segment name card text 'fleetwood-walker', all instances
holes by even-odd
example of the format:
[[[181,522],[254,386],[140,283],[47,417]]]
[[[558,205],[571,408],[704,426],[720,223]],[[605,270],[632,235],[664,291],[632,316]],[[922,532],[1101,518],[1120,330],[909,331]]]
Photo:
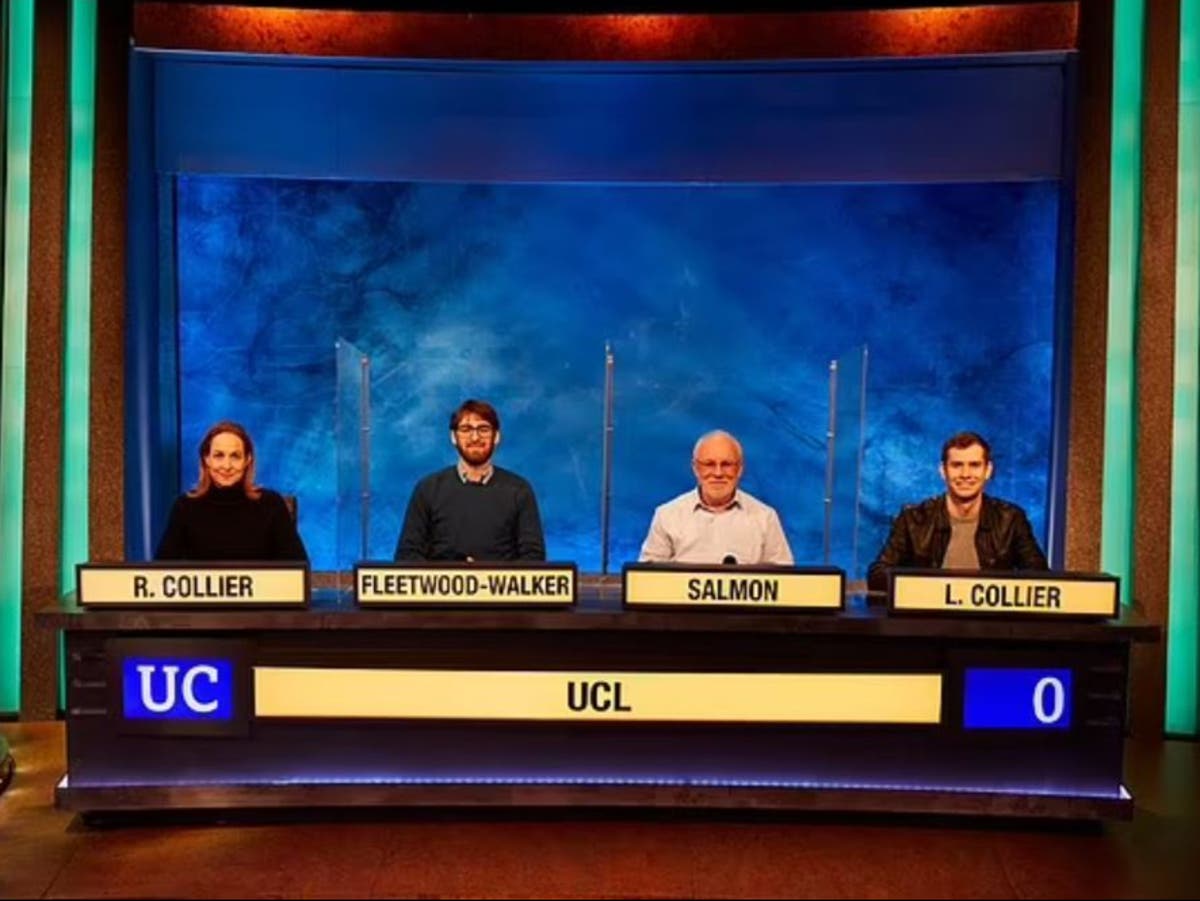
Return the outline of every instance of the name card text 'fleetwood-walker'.
[[[1119,614],[1119,581],[1115,576],[1062,573],[1009,575],[895,571],[892,576],[890,596],[892,609],[901,612],[917,612],[951,614],[995,614],[1030,617],[1052,617],[1059,616],[1111,618]]]
[[[304,565],[250,563],[245,565],[208,563],[202,564],[171,563],[167,564],[82,564],[77,567],[77,601],[83,607],[166,607],[184,604],[195,606],[302,607],[307,604],[309,595],[309,568]]]
[[[624,599],[627,607],[664,607],[811,610],[841,610],[844,598],[844,573],[835,569],[818,569],[756,568],[728,566],[714,567],[662,567],[651,565],[628,565],[624,572]]]
[[[573,564],[559,564],[506,566],[498,562],[483,565],[457,564],[442,567],[421,565],[361,565],[356,568],[356,595],[359,606],[447,605],[456,606],[510,605],[548,607],[566,607],[574,604],[577,592],[577,570]]]

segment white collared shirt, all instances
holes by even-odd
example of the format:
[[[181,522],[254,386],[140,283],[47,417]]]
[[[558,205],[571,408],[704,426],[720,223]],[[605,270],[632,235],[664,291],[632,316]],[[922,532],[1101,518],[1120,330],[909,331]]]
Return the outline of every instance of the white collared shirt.
[[[458,475],[461,481],[465,484],[472,481],[468,477],[468,471],[460,458],[456,465]],[[490,480],[494,473],[494,465],[489,462],[484,472],[483,477],[476,483],[486,485]]]
[[[794,561],[778,515],[774,509],[741,490],[737,491],[731,506],[716,512],[702,504],[697,488],[657,507],[639,558],[640,562],[673,562],[707,564],[719,564],[732,556],[739,565],[793,565]]]

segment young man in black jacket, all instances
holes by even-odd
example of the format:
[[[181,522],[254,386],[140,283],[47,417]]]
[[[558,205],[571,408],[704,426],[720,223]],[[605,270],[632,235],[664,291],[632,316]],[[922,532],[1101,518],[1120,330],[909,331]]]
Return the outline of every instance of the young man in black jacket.
[[[890,568],[1027,571],[1047,569],[1047,562],[1023,510],[1017,505],[985,495],[984,489],[993,472],[989,446],[984,438],[974,432],[960,432],[943,444],[940,472],[946,484],[946,493],[904,508],[894,520],[889,537],[867,573],[870,590],[886,590]]]

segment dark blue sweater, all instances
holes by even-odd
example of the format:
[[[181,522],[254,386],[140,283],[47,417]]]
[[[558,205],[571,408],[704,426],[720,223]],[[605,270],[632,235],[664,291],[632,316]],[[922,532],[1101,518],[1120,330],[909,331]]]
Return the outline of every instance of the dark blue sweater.
[[[410,499],[394,559],[406,561],[435,560],[441,561],[478,560],[545,560],[545,546],[538,508],[532,488],[527,481],[509,471],[496,467],[487,483],[463,483],[455,466],[451,466],[425,478],[417,484]]]

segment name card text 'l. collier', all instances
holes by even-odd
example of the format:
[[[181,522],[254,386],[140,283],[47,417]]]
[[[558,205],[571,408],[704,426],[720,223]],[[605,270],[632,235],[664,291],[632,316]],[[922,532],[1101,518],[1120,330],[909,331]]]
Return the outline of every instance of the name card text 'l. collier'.
[[[892,578],[891,600],[893,609],[904,612],[934,612],[948,614],[995,614],[1030,617],[1074,616],[1106,618],[1118,616],[1118,579],[1110,576],[1082,576],[1067,574],[1051,574],[1041,576],[952,573],[917,573],[895,572]]]

